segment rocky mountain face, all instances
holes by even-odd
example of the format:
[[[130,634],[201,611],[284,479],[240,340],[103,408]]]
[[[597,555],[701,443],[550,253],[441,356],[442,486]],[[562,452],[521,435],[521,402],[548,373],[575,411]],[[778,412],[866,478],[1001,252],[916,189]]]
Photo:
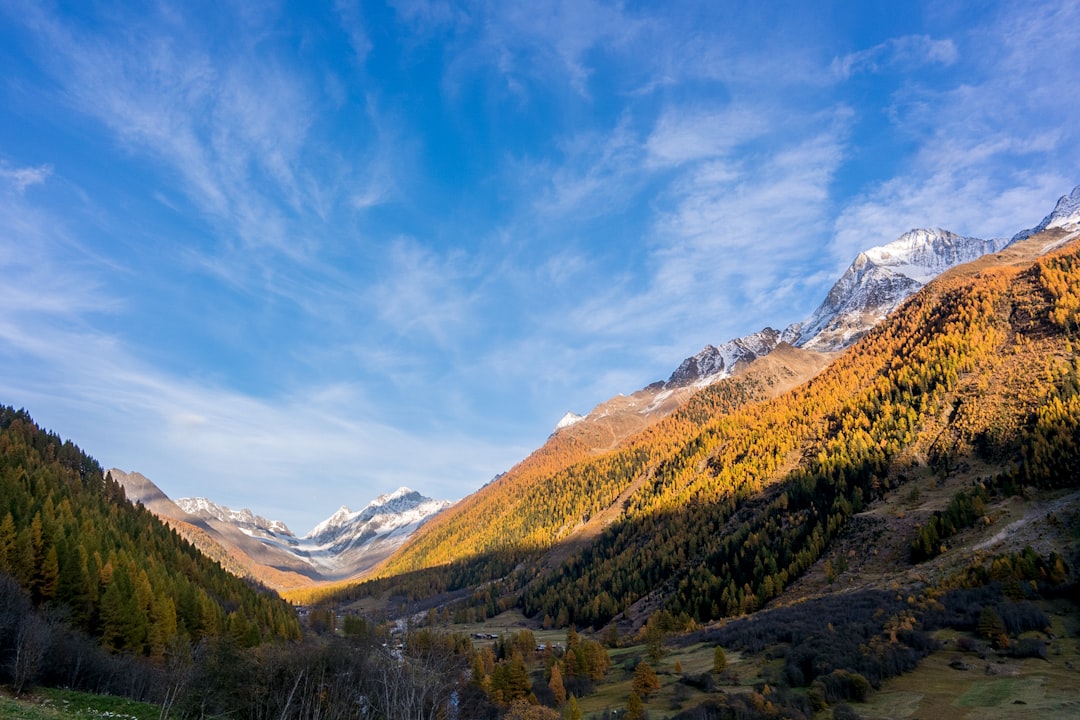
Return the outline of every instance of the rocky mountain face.
[[[887,318],[887,332],[872,332],[828,364],[821,374],[774,401],[758,394],[763,385],[743,376],[699,388],[682,408],[607,452],[555,452],[559,439],[595,426],[610,403],[555,434],[543,448],[418,532],[383,568],[389,593],[415,587],[422,577],[430,588],[444,588],[450,575],[464,587],[497,587],[527,615],[558,626],[570,623],[597,628],[614,621],[623,637],[634,634],[660,607],[702,622],[750,612],[780,595],[791,581],[803,575],[830,589],[849,561],[860,566],[845,582],[879,582],[886,588],[903,572],[914,583],[950,576],[981,551],[1006,540],[1020,552],[1031,538],[1043,539],[1045,527],[1020,533],[1028,512],[1010,494],[1027,486],[1039,489],[1040,517],[1075,506],[1077,389],[1074,352],[1079,229],[1069,222],[945,272]],[[865,252],[858,267],[931,267],[938,257]],[[751,373],[785,355],[793,359],[824,355],[781,342],[742,372]],[[945,528],[945,510],[977,496],[970,520]],[[955,239],[927,232],[913,249],[956,247]],[[718,365],[708,352],[687,367],[691,382]],[[1060,534],[1036,550],[1044,554],[1068,546]],[[1002,491],[984,498],[989,471]],[[670,391],[658,382],[652,400]]]
[[[276,589],[284,590],[355,577],[366,572],[392,552],[429,519],[451,505],[450,501],[431,499],[405,487],[376,498],[359,511],[354,512],[344,506],[304,536],[298,537],[282,522],[261,517],[248,509],[234,510],[205,498],[182,498],[172,501],[152,482],[140,474],[112,469],[111,473],[124,487],[128,500],[141,503],[175,527],[202,549],[223,562],[229,561],[232,570],[255,578]]]
[[[238,511],[217,504],[205,498],[179,498],[174,503],[188,514],[207,520],[213,520],[229,523],[254,534],[277,535],[284,535],[288,536],[293,534],[283,522],[269,520],[260,516],[256,515],[246,508]]]
[[[940,229],[910,231],[891,243],[861,252],[830,291],[822,303],[809,318],[786,329],[783,337],[795,346],[817,351],[836,351],[850,346],[925,284],[948,269],[1002,249],[1010,241],[1006,239],[985,240],[962,236]]]
[[[773,328],[765,327],[762,331],[724,343],[718,346],[708,345],[696,355],[683,361],[665,384],[665,388],[708,384],[721,377],[731,376],[737,369],[770,352],[777,346],[781,339],[781,333]]]
[[[1080,184],[1074,188],[1070,194],[1060,197],[1055,206],[1054,210],[1048,215],[1035,227],[1021,232],[1013,237],[1012,241],[1022,240],[1048,229],[1060,228],[1068,230],[1076,230],[1080,225]]]
[[[1011,238],[983,239],[960,236],[942,229],[917,229],[904,234],[894,242],[862,252],[832,288],[823,302],[809,318],[786,328],[782,339],[798,347],[819,351],[841,350],[851,345],[928,282],[951,268],[1000,251],[1008,246],[1049,229],[1059,228],[1068,229],[1080,224],[1080,184],[1070,194],[1060,197],[1053,211],[1035,227],[1018,233]]]
[[[402,544],[426,521],[451,505],[451,501],[428,498],[406,487],[402,487],[392,493],[381,495],[359,511],[354,512],[344,505],[329,518],[316,526],[294,546],[298,554],[304,557],[327,578],[340,578],[355,576],[357,567],[370,568]]]

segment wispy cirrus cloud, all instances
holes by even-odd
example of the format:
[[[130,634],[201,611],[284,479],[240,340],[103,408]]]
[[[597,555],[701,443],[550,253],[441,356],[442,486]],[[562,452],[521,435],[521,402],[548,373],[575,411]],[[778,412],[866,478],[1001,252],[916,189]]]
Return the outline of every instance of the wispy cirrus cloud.
[[[831,71],[839,78],[845,80],[858,73],[875,73],[892,70],[905,71],[924,66],[937,65],[949,66],[958,61],[959,55],[955,42],[949,38],[937,40],[927,35],[910,35],[890,39],[873,47],[833,59]]]
[[[1070,89],[1074,80],[1066,68],[1076,60],[1071,28],[1080,22],[1080,8],[1068,3],[1025,8],[1004,5],[955,39],[963,63],[972,66],[962,82],[928,84],[915,78],[893,93],[887,113],[896,132],[917,147],[894,175],[853,196],[837,216],[832,250],[838,262],[862,248],[887,242],[913,227],[941,226],[956,232],[984,237],[1003,237],[1040,221],[1030,213],[1048,212],[1057,196],[1080,181],[1068,149],[1077,146],[1080,101]]]
[[[455,497],[490,472],[491,457],[499,457],[507,468],[525,449],[494,444],[445,429],[436,437],[413,434],[381,419],[381,409],[370,404],[361,388],[345,386],[312,386],[293,396],[267,401],[221,387],[166,376],[127,355],[122,342],[106,335],[82,332],[66,333],[46,329],[23,341],[13,350],[52,369],[45,383],[29,377],[0,379],[0,393],[4,398],[33,408],[35,419],[50,426],[54,417],[66,416],[64,434],[92,451],[103,465],[141,471],[174,497],[189,493],[199,485],[190,474],[213,478],[214,499],[230,506],[254,506],[258,512],[305,524],[292,529],[303,532],[342,504],[362,505],[370,499],[370,488],[410,485],[441,497]],[[13,352],[6,325],[0,322],[0,335],[7,353]],[[66,409],[74,397],[85,412],[71,417]],[[303,485],[303,502],[298,506],[297,485]],[[431,467],[441,467],[441,473],[432,475]]]
[[[5,184],[16,193],[21,194],[30,186],[43,184],[52,173],[54,168],[51,164],[47,164],[30,167],[9,167],[6,163],[0,162],[0,182]]]
[[[0,347],[7,392],[41,406],[50,425],[154,477],[217,475],[227,503],[258,473],[277,497],[288,497],[288,479],[310,472],[384,492],[412,479],[428,493],[459,464],[473,487],[524,454],[522,437],[538,443],[568,406],[578,410],[661,377],[702,345],[796,319],[809,312],[854,252],[926,223],[977,234],[1014,231],[1025,208],[1044,208],[1074,184],[1080,99],[1074,88],[1076,3],[921,6],[886,23],[859,4],[841,22],[802,3],[747,6],[705,2],[652,5],[592,1],[346,3],[294,13],[288,4],[184,8],[99,5],[75,15],[62,6],[0,0],[0,40],[11,63],[1,84],[0,259],[15,304],[0,308]]]
[[[393,328],[396,335],[419,336],[425,344],[429,342],[449,351],[460,342],[459,336],[469,324],[473,300],[468,289],[476,270],[469,268],[468,258],[460,253],[439,254],[409,239],[401,238],[389,246],[382,261],[381,278],[368,290],[369,304],[386,328]]]

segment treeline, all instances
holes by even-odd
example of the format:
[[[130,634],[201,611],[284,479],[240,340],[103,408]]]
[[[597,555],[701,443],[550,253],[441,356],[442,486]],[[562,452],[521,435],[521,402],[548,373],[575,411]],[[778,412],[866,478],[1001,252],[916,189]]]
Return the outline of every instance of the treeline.
[[[177,642],[190,643],[231,634],[245,645],[256,645],[268,639],[300,639],[300,626],[293,610],[276,595],[245,583],[205,557],[146,509],[127,502],[122,488],[102,471],[98,463],[71,443],[39,428],[26,412],[0,407],[0,572],[10,575],[28,594],[34,606],[63,613],[70,625],[107,649],[164,661],[167,650]]]
[[[266,643],[251,648],[233,634],[205,637],[193,644],[178,643],[168,650],[164,663],[126,653],[111,653],[56,614],[34,608],[28,594],[10,576],[0,575],[0,679],[18,695],[38,684],[127,697],[159,705],[161,718],[235,718],[239,720],[344,720],[360,717],[383,720],[449,717],[453,709],[457,717],[497,720],[503,712],[482,690],[467,681],[472,647],[468,640],[420,631],[390,640],[386,633],[365,630],[342,637],[308,635],[303,641]]]

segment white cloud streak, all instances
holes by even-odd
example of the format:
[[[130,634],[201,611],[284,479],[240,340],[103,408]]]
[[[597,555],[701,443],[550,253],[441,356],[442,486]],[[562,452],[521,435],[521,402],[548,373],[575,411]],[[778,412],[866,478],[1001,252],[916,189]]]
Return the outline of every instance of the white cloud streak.
[[[959,52],[952,39],[936,40],[926,35],[910,35],[890,39],[871,48],[853,53],[834,59],[831,69],[838,78],[845,80],[860,72],[875,73],[890,71],[908,71],[923,66],[939,65],[948,66],[953,64],[958,60]]]
[[[894,94],[889,114],[897,130],[918,144],[917,149],[895,175],[869,186],[865,191],[851,198],[837,218],[832,250],[838,264],[860,249],[888,242],[913,227],[940,226],[956,232],[983,237],[1002,237],[1036,224],[1058,196],[1079,182],[1075,152],[1080,131],[1080,99],[1072,89],[1075,80],[1068,68],[1075,64],[1074,29],[1080,21],[1080,7],[1068,3],[1042,6],[1003,6],[957,41],[958,51],[975,69],[968,80],[938,89],[912,82]]]

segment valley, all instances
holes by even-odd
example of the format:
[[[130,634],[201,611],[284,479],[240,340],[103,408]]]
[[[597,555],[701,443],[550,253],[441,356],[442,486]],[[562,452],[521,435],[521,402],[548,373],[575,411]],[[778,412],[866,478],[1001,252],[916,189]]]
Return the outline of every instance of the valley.
[[[80,449],[36,425],[25,411],[4,409],[1,440],[0,639],[5,682],[20,696],[38,686],[58,685],[152,701],[174,717],[276,717],[639,718],[920,717],[947,712],[958,717],[1069,717],[1075,710],[1080,624],[1076,596],[1080,511],[1080,187],[1040,224],[974,260],[949,243],[971,241],[937,231],[901,239],[921,263],[897,260],[895,244],[862,253],[822,306],[846,310],[818,323],[823,352],[791,328],[707,347],[663,380],[559,424],[542,448],[456,504],[432,500],[406,488],[381,496],[357,513],[343,507],[301,539],[283,524],[201,498],[173,500],[138,472],[106,471]],[[922,251],[957,260],[936,266]],[[934,279],[910,269],[934,268]]]

